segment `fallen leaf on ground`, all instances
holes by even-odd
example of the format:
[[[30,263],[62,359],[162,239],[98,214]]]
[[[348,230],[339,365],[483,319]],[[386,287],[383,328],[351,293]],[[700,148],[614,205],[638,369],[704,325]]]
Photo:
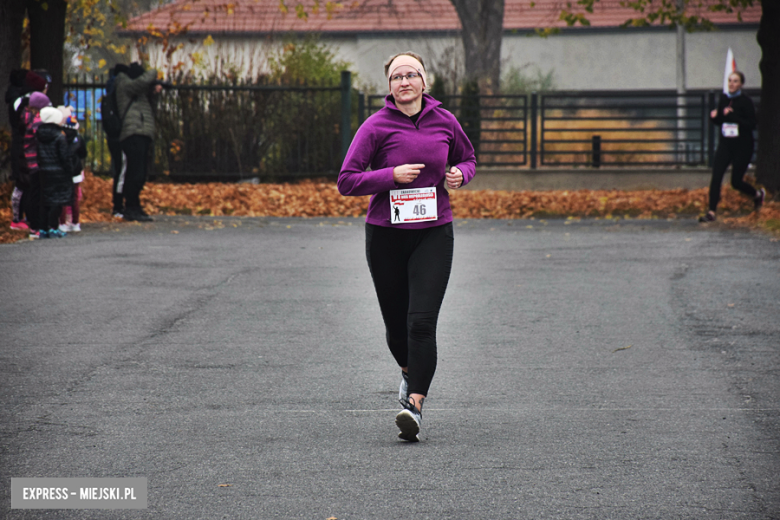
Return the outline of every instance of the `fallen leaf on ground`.
[[[708,189],[696,189],[624,191],[617,190],[533,191],[458,190],[450,193],[453,216],[466,225],[468,219],[505,219],[566,218],[568,222],[579,220],[583,217],[621,219],[695,218],[707,209]],[[141,195],[145,210],[151,215],[200,215],[214,217],[232,216],[265,217],[360,217],[366,214],[369,197],[345,197],[339,193],[335,182],[318,179],[309,179],[294,183],[274,184],[239,184],[217,183],[189,184],[147,183]],[[723,189],[716,226],[760,229],[780,236],[780,201],[766,201],[760,212],[752,211],[753,202],[728,186]],[[127,224],[113,217],[111,211],[111,195],[112,181],[86,173],[82,183],[81,222],[109,222],[121,225]],[[0,185],[0,243],[11,242],[26,238],[26,234],[10,230],[12,182]],[[222,222],[211,219],[219,227]]]

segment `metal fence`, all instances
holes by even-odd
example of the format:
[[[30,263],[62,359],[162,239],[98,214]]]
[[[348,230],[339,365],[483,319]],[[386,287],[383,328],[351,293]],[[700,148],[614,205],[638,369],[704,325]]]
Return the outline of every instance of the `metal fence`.
[[[527,143],[528,139],[527,130],[529,114],[528,95],[486,96],[473,97],[459,95],[448,96],[441,100],[443,107],[453,113],[460,122],[476,151],[480,165],[495,166],[525,166],[528,161]],[[385,105],[385,96],[373,95],[368,97],[366,108],[369,116]]]
[[[447,96],[440,101],[459,119],[476,150],[479,165],[483,166],[576,167],[631,166],[711,166],[718,137],[709,118],[709,112],[717,106],[718,94],[714,91],[696,91],[680,95],[673,91],[590,91],[534,93],[528,96],[479,96],[477,109],[470,105],[464,110],[463,96]],[[384,106],[384,96],[369,96],[366,108],[369,115]],[[760,90],[745,90],[759,109]]]
[[[178,180],[238,180],[248,178],[277,179],[337,173],[357,123],[353,102],[350,73],[344,72],[338,85],[262,85],[252,84],[176,86],[155,97],[156,138],[151,170],[153,174],[164,174]],[[83,137],[88,145],[88,162],[93,172],[106,173],[110,172],[110,155],[101,123],[100,102],[105,93],[105,77],[87,77],[65,78],[65,101],[74,107],[81,123]]]
[[[79,122],[82,138],[87,144],[88,154],[84,164],[86,168],[98,173],[106,173],[110,168],[110,155],[100,120],[100,103],[105,92],[106,77],[99,75],[82,75],[65,76],[63,83],[65,105],[73,106]]]
[[[384,96],[353,95],[350,74],[344,71],[340,85],[305,85],[289,86],[246,84],[177,86],[156,98],[157,139],[151,172],[182,180],[238,180],[244,178],[274,179],[336,174],[358,125],[384,105]],[[711,166],[718,137],[708,113],[717,106],[718,91],[693,91],[681,96],[672,91],[594,91],[588,92],[553,92],[500,96],[446,96],[442,105],[457,117],[475,148],[480,166],[531,167],[680,166]],[[88,150],[88,165],[97,173],[110,172],[110,156],[100,120],[100,101],[105,92],[105,76],[66,77],[65,100],[76,109]],[[760,109],[760,90],[744,90]]]
[[[540,128],[540,141],[539,156],[541,165],[569,166],[634,165],[700,165],[706,163],[705,139],[708,120],[706,94],[689,94],[683,95],[659,93],[607,92],[582,95],[575,93],[550,93],[540,96],[539,110]]]
[[[238,86],[230,88],[219,86],[189,86],[174,89],[160,99],[156,116],[159,136],[158,161],[174,178],[195,177],[205,180],[221,179],[270,178],[336,172],[340,165],[340,114],[339,87],[288,87]]]

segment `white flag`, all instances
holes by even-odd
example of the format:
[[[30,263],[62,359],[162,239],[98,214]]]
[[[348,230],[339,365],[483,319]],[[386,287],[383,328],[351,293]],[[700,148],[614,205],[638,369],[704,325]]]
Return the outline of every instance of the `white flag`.
[[[727,54],[725,69],[724,77],[723,90],[724,94],[728,94],[728,79],[732,72],[737,71],[736,62],[731,48],[729,48]]]

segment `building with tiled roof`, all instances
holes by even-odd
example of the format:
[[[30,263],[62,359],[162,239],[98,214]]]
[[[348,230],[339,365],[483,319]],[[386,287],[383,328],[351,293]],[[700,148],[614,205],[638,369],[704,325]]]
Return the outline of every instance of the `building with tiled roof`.
[[[205,70],[228,61],[250,75],[262,73],[269,52],[285,37],[316,33],[335,50],[339,57],[350,62],[364,84],[385,89],[381,63],[392,53],[410,49],[423,53],[434,73],[457,76],[462,65],[461,23],[450,0],[356,0],[351,3],[303,2],[298,9],[289,1],[287,13],[280,9],[280,0],[179,0],[128,21],[124,35],[139,37],[150,31],[164,31],[179,27],[186,28],[186,33],[172,42],[184,46],[167,59],[160,45],[147,44],[151,65],[166,70],[178,63],[190,64],[193,54]],[[676,34],[670,27],[620,27],[628,20],[639,15],[631,8],[622,7],[620,0],[601,0],[587,16],[591,25],[568,28],[558,17],[567,2],[559,0],[506,0],[502,49],[503,70],[515,68],[532,75],[549,76],[558,89],[653,88],[675,88]],[[716,25],[716,31],[688,33],[686,39],[687,83],[690,88],[717,88],[722,84],[723,65],[728,47],[734,50],[739,68],[745,72],[751,84],[758,85],[760,50],[755,39],[762,8],[758,5],[741,13],[741,21],[735,13],[709,12],[700,7],[688,13],[706,17]],[[561,33],[545,38],[534,36],[536,29],[559,28]]]

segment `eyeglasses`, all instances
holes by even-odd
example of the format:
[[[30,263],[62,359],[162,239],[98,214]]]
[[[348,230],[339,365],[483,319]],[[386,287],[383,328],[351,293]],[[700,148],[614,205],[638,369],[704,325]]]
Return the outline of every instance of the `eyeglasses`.
[[[421,74],[416,72],[412,72],[405,75],[398,74],[391,76],[391,82],[396,82],[394,83],[402,82],[405,77],[409,82],[410,82],[418,78],[421,78]]]

